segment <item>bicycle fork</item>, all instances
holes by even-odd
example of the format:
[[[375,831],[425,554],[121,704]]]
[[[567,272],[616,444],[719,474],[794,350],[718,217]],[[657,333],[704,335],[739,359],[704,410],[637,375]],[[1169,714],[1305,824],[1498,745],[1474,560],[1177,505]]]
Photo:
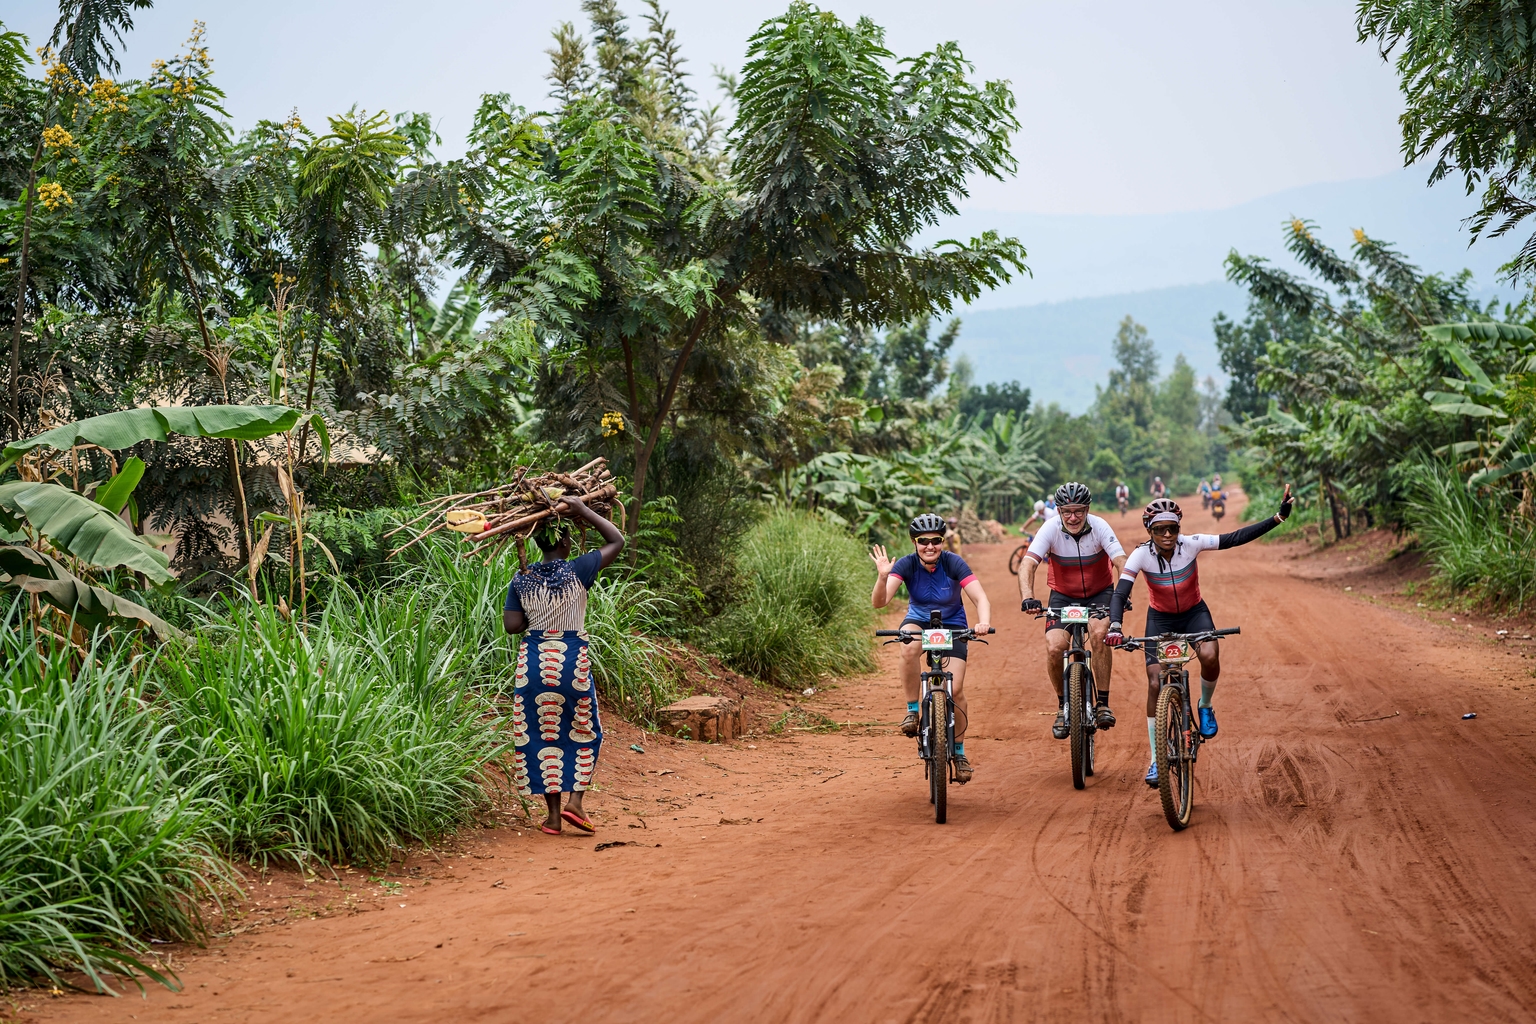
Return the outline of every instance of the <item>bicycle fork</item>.
[[[952,693],[946,684],[952,679],[952,673],[940,670],[930,670],[922,675],[922,681],[932,683],[924,690],[920,711],[919,738],[919,753],[925,764],[925,772],[939,767],[933,764],[934,744],[933,702],[929,696],[936,690],[943,690],[946,695],[946,722],[941,724],[945,730],[947,742],[945,746],[952,760],[955,747],[955,707]]]

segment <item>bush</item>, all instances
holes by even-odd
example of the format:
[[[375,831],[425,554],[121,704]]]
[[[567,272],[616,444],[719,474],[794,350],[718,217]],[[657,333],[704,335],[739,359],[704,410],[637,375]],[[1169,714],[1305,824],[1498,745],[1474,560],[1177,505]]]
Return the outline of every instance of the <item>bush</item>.
[[[672,612],[672,602],[648,588],[640,580],[607,575],[600,576],[589,592],[586,625],[591,650],[592,670],[598,684],[601,699],[630,719],[651,723],[657,710],[676,699],[676,674],[668,643],[658,638]]]
[[[1488,494],[1472,494],[1456,471],[1442,462],[1425,459],[1399,467],[1400,479],[1406,493],[1404,520],[1416,532],[1421,546],[1441,578],[1450,588],[1476,600],[1520,610],[1536,595],[1536,524],[1518,515],[1508,491],[1500,489]]]
[[[0,624],[0,913],[0,983],[25,983],[44,975],[58,984],[60,971],[81,971],[102,989],[103,975],[144,973],[165,983],[170,979],[144,962],[141,936],[193,941],[203,934],[196,901],[231,877],[206,837],[219,821],[218,809],[187,766],[182,743],[168,735],[160,710],[144,701],[126,655],[94,647],[81,659],[73,648],[43,642],[18,620],[15,605]]]
[[[868,557],[860,542],[840,528],[804,513],[777,512],[747,532],[736,554],[746,583],[737,604],[720,617],[711,628],[714,648],[729,665],[743,672],[783,686],[796,686],[825,675],[872,669],[872,639],[876,618],[869,596],[872,579]]]
[[[497,779],[487,771],[510,745],[510,734],[501,734],[489,703],[469,688],[478,651],[438,641],[443,613],[426,595],[404,590],[400,599],[378,594],[364,601],[340,589],[307,634],[265,606],[230,606],[228,616],[203,626],[190,647],[166,659],[163,674],[177,729],[195,753],[187,768],[208,780],[224,811],[230,849],[259,860],[277,854],[303,860],[384,862],[409,839],[431,840],[466,822],[488,802]]]

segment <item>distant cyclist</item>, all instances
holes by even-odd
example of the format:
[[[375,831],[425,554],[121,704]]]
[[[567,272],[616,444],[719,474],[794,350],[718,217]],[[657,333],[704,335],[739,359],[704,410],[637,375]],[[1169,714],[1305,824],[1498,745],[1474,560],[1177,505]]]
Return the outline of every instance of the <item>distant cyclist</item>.
[[[1210,480],[1202,479],[1199,486],[1199,492],[1201,499],[1203,509],[1209,509],[1213,489]]]
[[[1130,501],[1130,489],[1122,480],[1117,483],[1115,490],[1117,505],[1122,517],[1127,513]]]
[[[975,604],[978,621],[974,631],[979,635],[990,633],[990,603],[981,584],[961,557],[944,549],[944,520],[936,514],[924,513],[908,524],[915,551],[892,562],[883,546],[875,545],[870,552],[878,574],[872,594],[872,605],[878,609],[886,606],[904,582],[911,597],[900,630],[915,632],[928,625],[931,611],[940,611],[943,627],[964,630],[968,624],[961,593],[969,594]],[[963,690],[968,642],[957,639],[948,657],[952,677],[953,699],[957,709],[954,752],[956,780],[963,784],[971,780],[974,771],[964,752],[964,741],[968,720],[968,704]],[[906,697],[907,713],[900,726],[906,736],[916,736],[919,727],[920,671],[921,644],[906,643],[902,645],[901,675]]]
[[[1287,483],[1278,513],[1262,521],[1221,535],[1207,534],[1180,536],[1182,512],[1177,503],[1169,499],[1154,500],[1145,508],[1142,519],[1150,538],[1147,543],[1137,546],[1123,565],[1111,602],[1110,626],[1104,643],[1113,648],[1123,643],[1122,616],[1137,574],[1146,573],[1149,599],[1145,635],[1154,636],[1167,632],[1198,633],[1215,629],[1211,613],[1201,595],[1196,560],[1201,551],[1216,549],[1223,550],[1253,541],[1286,520],[1292,509],[1292,496]],[[1199,729],[1202,737],[1214,738],[1219,730],[1211,701],[1220,672],[1218,642],[1210,641],[1199,645],[1196,652],[1200,663],[1201,693],[1198,705]],[[1160,687],[1160,669],[1154,647],[1145,649],[1148,683],[1147,724],[1154,757],[1144,779],[1150,787],[1158,784],[1155,731],[1156,705]]]
[[[1150,489],[1153,499],[1160,499],[1166,497],[1166,491],[1167,489],[1160,476],[1155,476]]]
[[[1115,578],[1125,561],[1125,552],[1107,521],[1088,513],[1092,495],[1084,484],[1072,481],[1059,487],[1054,495],[1060,516],[1043,524],[1026,553],[1020,574],[1021,610],[1035,615],[1044,610],[1040,601],[1035,598],[1034,581],[1039,564],[1048,559],[1049,608],[1059,608],[1074,604],[1109,605]],[[1099,728],[1112,728],[1116,720],[1108,705],[1112,654],[1103,644],[1108,619],[1093,619],[1088,629],[1098,700],[1095,716]],[[1066,740],[1069,730],[1062,708],[1062,659],[1071,642],[1069,633],[1056,622],[1046,623],[1047,671],[1056,694],[1057,716],[1052,726],[1053,737]]]

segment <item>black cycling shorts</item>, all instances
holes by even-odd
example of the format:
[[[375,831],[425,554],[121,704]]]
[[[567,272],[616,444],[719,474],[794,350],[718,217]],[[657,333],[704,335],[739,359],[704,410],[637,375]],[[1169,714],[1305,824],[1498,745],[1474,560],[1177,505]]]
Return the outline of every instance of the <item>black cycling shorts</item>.
[[[1211,613],[1204,600],[1184,612],[1168,613],[1148,608],[1145,635],[1151,637],[1167,632],[1182,633],[1198,633],[1215,629]],[[1156,650],[1155,645],[1149,645],[1144,651],[1147,666],[1157,664]]]
[[[943,654],[944,657],[957,659],[963,661],[967,660],[968,640],[956,638],[952,650]],[[918,620],[904,620],[898,628],[902,628],[910,624],[918,626],[920,630],[929,628],[927,622]]]
[[[1053,609],[1058,609],[1070,606],[1088,606],[1099,605],[1108,608],[1114,592],[1112,588],[1108,588],[1097,594],[1086,597],[1071,597],[1052,590],[1046,607]],[[1046,627],[1047,632],[1053,629],[1065,628],[1057,621],[1048,621]]]

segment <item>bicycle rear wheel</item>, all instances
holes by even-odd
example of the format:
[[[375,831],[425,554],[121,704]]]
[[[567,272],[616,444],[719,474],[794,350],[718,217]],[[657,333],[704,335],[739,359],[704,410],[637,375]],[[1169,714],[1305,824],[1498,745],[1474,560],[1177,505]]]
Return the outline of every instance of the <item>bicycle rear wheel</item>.
[[[1159,695],[1155,723],[1156,757],[1159,776],[1159,789],[1164,816],[1175,831],[1183,830],[1189,825],[1192,808],[1192,787],[1193,763],[1189,755],[1189,736],[1190,724],[1183,690],[1180,685],[1165,682]]]
[[[930,751],[932,756],[929,765],[931,781],[931,792],[936,824],[947,823],[947,789],[949,776],[948,711],[946,690],[935,689],[930,692]]]
[[[1010,574],[1017,576],[1024,556],[1028,548],[1028,545],[1019,545],[1013,552],[1010,557],[1008,567]]]
[[[1085,775],[1091,773],[1091,736],[1088,732],[1085,717],[1086,666],[1079,662],[1074,662],[1068,666],[1067,691],[1067,708],[1071,754],[1072,780],[1075,789],[1085,789]]]

